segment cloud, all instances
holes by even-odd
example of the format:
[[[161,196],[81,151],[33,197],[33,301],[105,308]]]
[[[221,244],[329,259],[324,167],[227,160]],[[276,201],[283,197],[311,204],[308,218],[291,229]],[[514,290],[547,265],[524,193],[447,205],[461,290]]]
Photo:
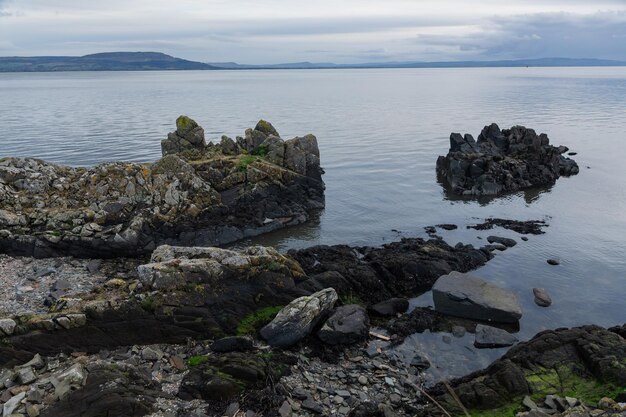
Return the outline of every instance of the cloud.
[[[18,1],[0,0],[0,14],[9,13],[0,24],[0,39],[10,43],[24,55],[79,55],[102,51],[150,49],[204,62],[235,61],[246,63],[272,63],[309,60],[347,62],[390,60],[440,60],[525,58],[546,56],[593,57],[626,59],[625,40],[626,2],[615,0],[482,0],[474,2],[455,0],[320,0],[313,2],[305,0],[179,0],[175,5],[165,0],[109,0],[105,2],[87,2],[83,0],[22,0]]]

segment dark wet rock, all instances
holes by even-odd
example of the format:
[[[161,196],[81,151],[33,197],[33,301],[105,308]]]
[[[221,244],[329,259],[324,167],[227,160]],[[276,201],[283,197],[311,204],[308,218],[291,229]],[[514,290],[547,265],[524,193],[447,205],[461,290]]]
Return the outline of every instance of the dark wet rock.
[[[370,324],[366,309],[359,305],[353,304],[338,307],[335,311],[326,321],[317,334],[320,339],[324,342],[331,345],[345,345],[352,344],[363,341],[367,338]]]
[[[523,237],[522,235],[521,240],[526,241],[530,240],[527,238],[529,237],[524,236]]]
[[[212,351],[221,353],[234,352],[240,352],[253,350],[254,348],[253,340],[249,337],[235,336],[231,336],[220,339],[214,342],[210,347]]]
[[[220,145],[205,145],[201,128],[189,118],[178,119],[177,129],[164,144],[164,157],[152,164],[114,162],[87,168],[75,168],[57,165],[31,158],[3,158],[0,164],[0,253],[41,258],[67,255],[92,258],[130,257],[147,255],[160,244],[178,244],[188,246],[220,245],[308,221],[315,211],[324,207],[324,184],[321,179],[320,154],[315,136],[309,135],[284,141],[278,138],[270,143],[263,133],[256,131],[262,138],[257,147],[267,142],[268,148],[251,155],[241,155],[227,139]]]
[[[428,226],[424,227],[424,229],[427,234],[432,235],[436,233],[436,229],[435,226]]]
[[[522,221],[494,218],[490,218],[485,220],[483,223],[474,225],[468,225],[467,228],[471,228],[477,230],[489,230],[496,226],[511,230],[521,234],[534,234],[536,235],[546,233],[541,229],[548,226],[545,221],[538,220]]]
[[[385,300],[368,307],[368,311],[376,315],[383,316],[393,316],[404,313],[409,309],[409,303],[408,299],[402,298],[393,298],[391,299]]]
[[[301,297],[293,301],[280,311],[274,319],[267,325],[261,329],[260,334],[272,347],[288,347],[298,342],[312,332],[314,327],[329,314],[338,298],[336,291],[332,287],[308,296]]]
[[[372,402],[363,402],[350,411],[347,417],[388,417],[383,410],[379,405]]]
[[[572,160],[561,155],[561,149],[550,145],[546,134],[537,135],[535,131],[521,126],[515,126],[510,129],[501,130],[495,123],[484,127],[476,142],[470,134],[463,136],[454,132],[450,137],[450,150],[446,157],[440,156],[437,161],[437,172],[447,183],[454,194],[475,196],[486,195],[491,196],[532,187],[551,185],[562,175],[573,175],[579,172],[577,164]]]
[[[409,313],[405,314],[398,318],[390,320],[386,323],[382,324],[382,327],[388,330],[390,334],[403,338],[415,333],[423,333],[423,331],[452,333],[455,337],[459,337],[465,334],[465,332],[475,333],[476,326],[479,322],[474,320],[452,316],[438,312],[430,308],[418,307],[413,310]],[[515,332],[519,331],[519,327],[518,323],[492,323],[493,326],[497,326],[511,332]]]
[[[478,324],[476,328],[474,346],[478,348],[490,348],[507,347],[517,343],[518,339],[505,330],[494,327]]]
[[[551,298],[545,289],[541,288],[533,288],[534,300],[535,304],[542,307],[547,307],[551,305],[552,304],[552,300]]]
[[[305,410],[310,411],[316,414],[322,414],[324,410],[322,406],[310,398],[305,400],[302,403],[302,408]]]
[[[473,319],[507,323],[515,323],[521,318],[522,312],[518,299],[511,291],[502,289],[479,278],[468,274],[454,271],[439,278],[433,287],[433,297],[436,310],[446,314]]]
[[[551,258],[546,261],[547,263],[554,266],[559,265],[560,265],[560,260]]]
[[[625,339],[626,339],[626,324],[625,324],[621,326],[615,326],[608,329],[610,331],[619,335]]]
[[[299,263],[307,274],[312,277],[333,271],[337,286],[333,285],[340,295],[357,295],[363,302],[374,303],[401,296],[415,296],[431,289],[437,278],[454,270],[465,272],[476,268],[486,263],[492,256],[489,252],[476,249],[472,246],[452,247],[446,243],[436,239],[426,240],[418,238],[405,238],[400,241],[377,247],[351,247],[346,245],[326,246],[316,246],[306,249],[289,251],[289,255]]]
[[[543,398],[547,395],[564,392],[576,394],[579,389],[582,395],[586,387],[592,387],[596,390],[610,392],[617,387],[623,387],[626,383],[626,367],[622,365],[626,359],[626,340],[616,334],[597,326],[584,326],[578,328],[543,331],[527,342],[523,342],[513,347],[502,357],[485,369],[452,381],[448,384],[454,389],[456,395],[464,406],[471,411],[476,410],[496,409],[514,404],[521,404],[524,397]],[[428,392],[446,409],[453,414],[462,412],[444,384],[438,384]],[[425,416],[438,416],[442,413],[430,404],[420,415]]]
[[[247,353],[234,352],[212,357],[205,362],[192,368],[184,378],[179,389],[178,396],[188,401],[198,397],[208,401],[230,401],[238,399],[240,395],[249,390],[259,390],[264,388],[273,380],[277,380],[288,373],[290,358],[285,355],[278,355],[269,359]]]
[[[507,246],[506,246],[502,244],[493,244],[489,245],[485,245],[480,248],[491,252],[492,252],[496,250],[500,251],[504,251],[507,250]]]
[[[457,225],[453,224],[438,224],[437,227],[442,229],[450,231],[451,230],[455,230],[459,227]]]
[[[511,247],[515,246],[517,243],[514,239],[501,237],[497,236],[488,236],[487,239],[489,243],[498,243],[510,248]]]
[[[569,157],[570,156],[574,156],[577,155],[577,152],[568,152]]]
[[[87,416],[100,417],[114,416],[125,417],[140,417],[152,412],[157,392],[161,388],[147,376],[130,367],[121,369],[110,366],[104,367],[95,366],[91,369],[83,387],[70,393],[66,401],[59,402],[42,411],[41,417],[83,417]]]

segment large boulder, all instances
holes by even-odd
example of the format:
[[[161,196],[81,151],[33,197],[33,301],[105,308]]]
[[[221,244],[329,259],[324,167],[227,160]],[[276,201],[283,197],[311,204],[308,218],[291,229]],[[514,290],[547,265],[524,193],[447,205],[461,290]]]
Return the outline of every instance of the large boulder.
[[[182,115],[176,119],[176,131],[168,134],[168,139],[161,141],[162,152],[163,156],[173,154],[180,153],[186,151],[193,151],[204,152],[206,145],[203,128],[198,125],[194,120],[186,116]]]
[[[365,340],[369,332],[369,318],[365,309],[361,305],[352,304],[339,307],[326,321],[317,334],[320,339],[324,342],[331,345],[342,345],[353,344]]]
[[[285,141],[284,163],[286,167],[298,173],[318,180],[321,179],[321,173],[318,144],[317,139],[314,135],[310,134],[303,137],[298,137]]]
[[[453,271],[446,275],[440,277],[433,286],[433,297],[436,310],[449,315],[485,321],[490,321],[506,323],[517,323],[522,315],[521,307],[515,294],[510,291],[498,287],[470,274]]]
[[[338,299],[336,291],[332,288],[328,288],[313,294],[296,299],[283,308],[271,322],[260,330],[260,334],[272,347],[287,347],[293,345],[311,333],[316,325],[333,309],[335,303]]]
[[[564,149],[550,145],[546,134],[537,135],[535,131],[521,126],[515,126],[510,129],[500,130],[497,124],[493,123],[483,129],[477,141],[469,134],[462,136],[457,133],[450,134],[450,148],[447,156],[439,156],[437,163],[437,172],[454,194],[474,196],[487,195],[495,195],[506,192],[510,192],[532,187],[551,185],[561,176],[575,175],[579,172],[578,164],[562,155]]]

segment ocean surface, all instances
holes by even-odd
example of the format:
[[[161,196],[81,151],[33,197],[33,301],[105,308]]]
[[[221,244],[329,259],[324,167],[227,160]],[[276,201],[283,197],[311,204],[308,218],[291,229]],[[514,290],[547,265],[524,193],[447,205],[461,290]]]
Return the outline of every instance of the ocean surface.
[[[518,338],[523,341],[544,329],[593,323],[608,326],[626,323],[626,68],[478,68],[468,69],[301,70],[186,72],[108,72],[13,74],[0,74],[0,156],[30,156],[70,165],[90,165],[113,160],[152,161],[160,157],[160,140],[173,130],[176,117],[182,113],[193,117],[205,128],[207,140],[218,140],[223,133],[235,138],[261,118],[271,121],[284,139],[313,132],[319,140],[326,185],[326,208],[313,222],[244,242],[272,245],[284,250],[318,244],[378,245],[404,237],[426,236],[422,227],[442,223],[457,223],[459,230],[439,232],[448,243],[464,242],[482,246],[490,233],[517,239],[519,245],[499,254],[475,274],[518,294],[524,311]],[[483,201],[454,199],[437,181],[435,167],[437,156],[448,152],[450,132],[471,133],[476,137],[484,125],[495,122],[502,128],[520,124],[548,134],[552,144],[569,146],[581,168],[580,175],[561,179],[551,188],[518,193]],[[407,338],[408,348],[420,350],[434,363],[433,373],[451,377],[485,366],[505,350],[476,350],[470,334],[449,344],[442,341],[442,334],[424,334]],[[507,230],[477,231],[465,228],[491,216],[522,220],[537,219],[549,222],[544,234],[521,241],[516,233]],[[533,302],[532,287],[544,287],[554,299],[551,308],[539,308]],[[433,305],[430,292],[413,300],[413,305]],[[548,257],[561,259],[559,267],[546,264]]]

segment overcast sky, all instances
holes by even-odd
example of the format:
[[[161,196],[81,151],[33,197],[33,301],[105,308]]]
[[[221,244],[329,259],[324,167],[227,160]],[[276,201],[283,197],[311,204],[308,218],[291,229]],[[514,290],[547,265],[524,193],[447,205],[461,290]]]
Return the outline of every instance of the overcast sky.
[[[206,62],[232,61],[261,64],[304,61],[346,63],[390,61],[417,61],[480,60],[551,57],[588,57],[626,60],[626,0],[310,0],[0,0],[0,56],[77,55],[110,51],[158,51],[188,59]]]

